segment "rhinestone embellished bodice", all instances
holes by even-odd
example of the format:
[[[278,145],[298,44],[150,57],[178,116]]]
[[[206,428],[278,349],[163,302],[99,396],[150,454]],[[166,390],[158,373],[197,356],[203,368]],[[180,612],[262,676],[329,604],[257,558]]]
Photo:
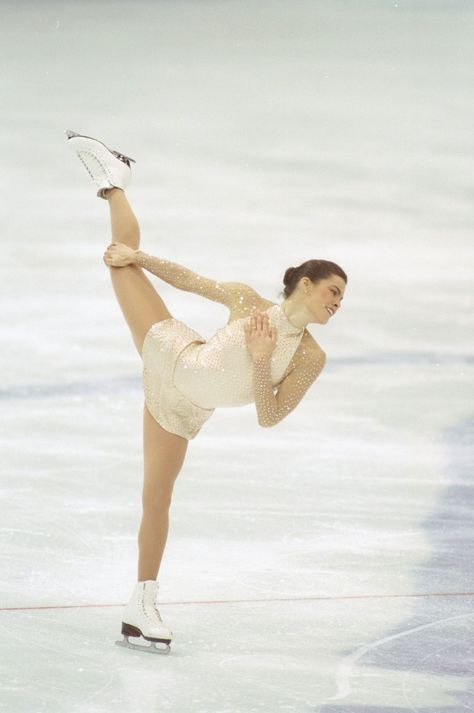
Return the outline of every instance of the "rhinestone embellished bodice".
[[[254,402],[253,371],[253,363],[246,344],[244,329],[250,318],[244,317],[231,322],[219,330],[207,342],[192,342],[179,354],[174,373],[174,385],[184,395],[196,405],[202,408],[232,407]],[[264,310],[269,316],[269,325],[277,328],[277,342],[271,357],[271,370],[272,384],[275,388],[280,383],[304,333],[304,328],[298,328],[293,325],[283,311],[281,303]]]

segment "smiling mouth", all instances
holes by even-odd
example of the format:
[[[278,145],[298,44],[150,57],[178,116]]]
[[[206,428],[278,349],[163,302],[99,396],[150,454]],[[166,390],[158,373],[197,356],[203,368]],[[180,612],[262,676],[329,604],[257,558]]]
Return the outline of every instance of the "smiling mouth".
[[[334,312],[335,311],[330,308],[331,307],[326,307],[326,309],[330,315],[331,316],[333,316]]]

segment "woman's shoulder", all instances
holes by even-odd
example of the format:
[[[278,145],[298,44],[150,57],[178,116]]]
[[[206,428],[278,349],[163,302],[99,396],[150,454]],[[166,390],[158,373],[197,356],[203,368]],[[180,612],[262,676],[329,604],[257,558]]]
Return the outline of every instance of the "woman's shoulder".
[[[302,338],[293,358],[297,364],[299,362],[317,361],[318,363],[326,359],[326,354],[319,344],[313,337],[307,329],[305,329]]]
[[[241,290],[236,300],[230,305],[230,313],[228,323],[250,316],[257,310],[260,311],[265,311],[277,304],[266,299],[257,293],[254,289],[247,286],[248,288],[245,292]]]

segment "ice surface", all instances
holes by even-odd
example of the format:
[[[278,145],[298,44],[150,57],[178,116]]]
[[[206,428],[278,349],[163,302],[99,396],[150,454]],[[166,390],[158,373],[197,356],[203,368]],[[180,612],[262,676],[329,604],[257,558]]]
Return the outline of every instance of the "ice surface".
[[[237,1],[99,2],[2,2],[0,144],[2,160],[2,339],[1,612],[0,710],[10,713],[105,713],[123,711],[190,713],[457,713],[474,710],[472,408],[472,211],[474,8],[470,2]],[[217,279],[245,281],[276,302],[285,268],[316,256],[338,261],[350,276],[343,309],[327,327],[310,329],[329,355],[327,369],[298,408],[274,429],[258,428],[254,407],[218,410],[191,444],[175,490],[169,543],[160,575],[162,615],[176,634],[169,657],[149,656],[117,648],[122,609],[134,586],[141,483],[141,366],[114,299],[101,258],[110,235],[106,207],[65,145],[63,131],[68,128],[98,137],[137,160],[129,196],[140,220],[144,249]],[[173,314],[208,337],[228,319],[225,308],[154,281]]]

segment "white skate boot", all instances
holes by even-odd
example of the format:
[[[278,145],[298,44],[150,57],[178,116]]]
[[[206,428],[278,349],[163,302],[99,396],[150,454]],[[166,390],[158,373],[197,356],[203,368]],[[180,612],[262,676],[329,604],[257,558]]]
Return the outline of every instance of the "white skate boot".
[[[101,142],[95,139],[67,130],[68,145],[74,150],[98,188],[97,196],[106,199],[105,190],[114,187],[125,189],[131,181],[131,175],[130,162],[136,161],[116,151],[111,150]]]
[[[123,616],[121,632],[125,639],[116,642],[117,645],[152,653],[169,653],[172,633],[164,624],[156,605],[159,583],[152,580],[137,582],[129,603],[125,609]],[[145,640],[151,642],[150,645],[131,644],[128,637],[141,637]]]

